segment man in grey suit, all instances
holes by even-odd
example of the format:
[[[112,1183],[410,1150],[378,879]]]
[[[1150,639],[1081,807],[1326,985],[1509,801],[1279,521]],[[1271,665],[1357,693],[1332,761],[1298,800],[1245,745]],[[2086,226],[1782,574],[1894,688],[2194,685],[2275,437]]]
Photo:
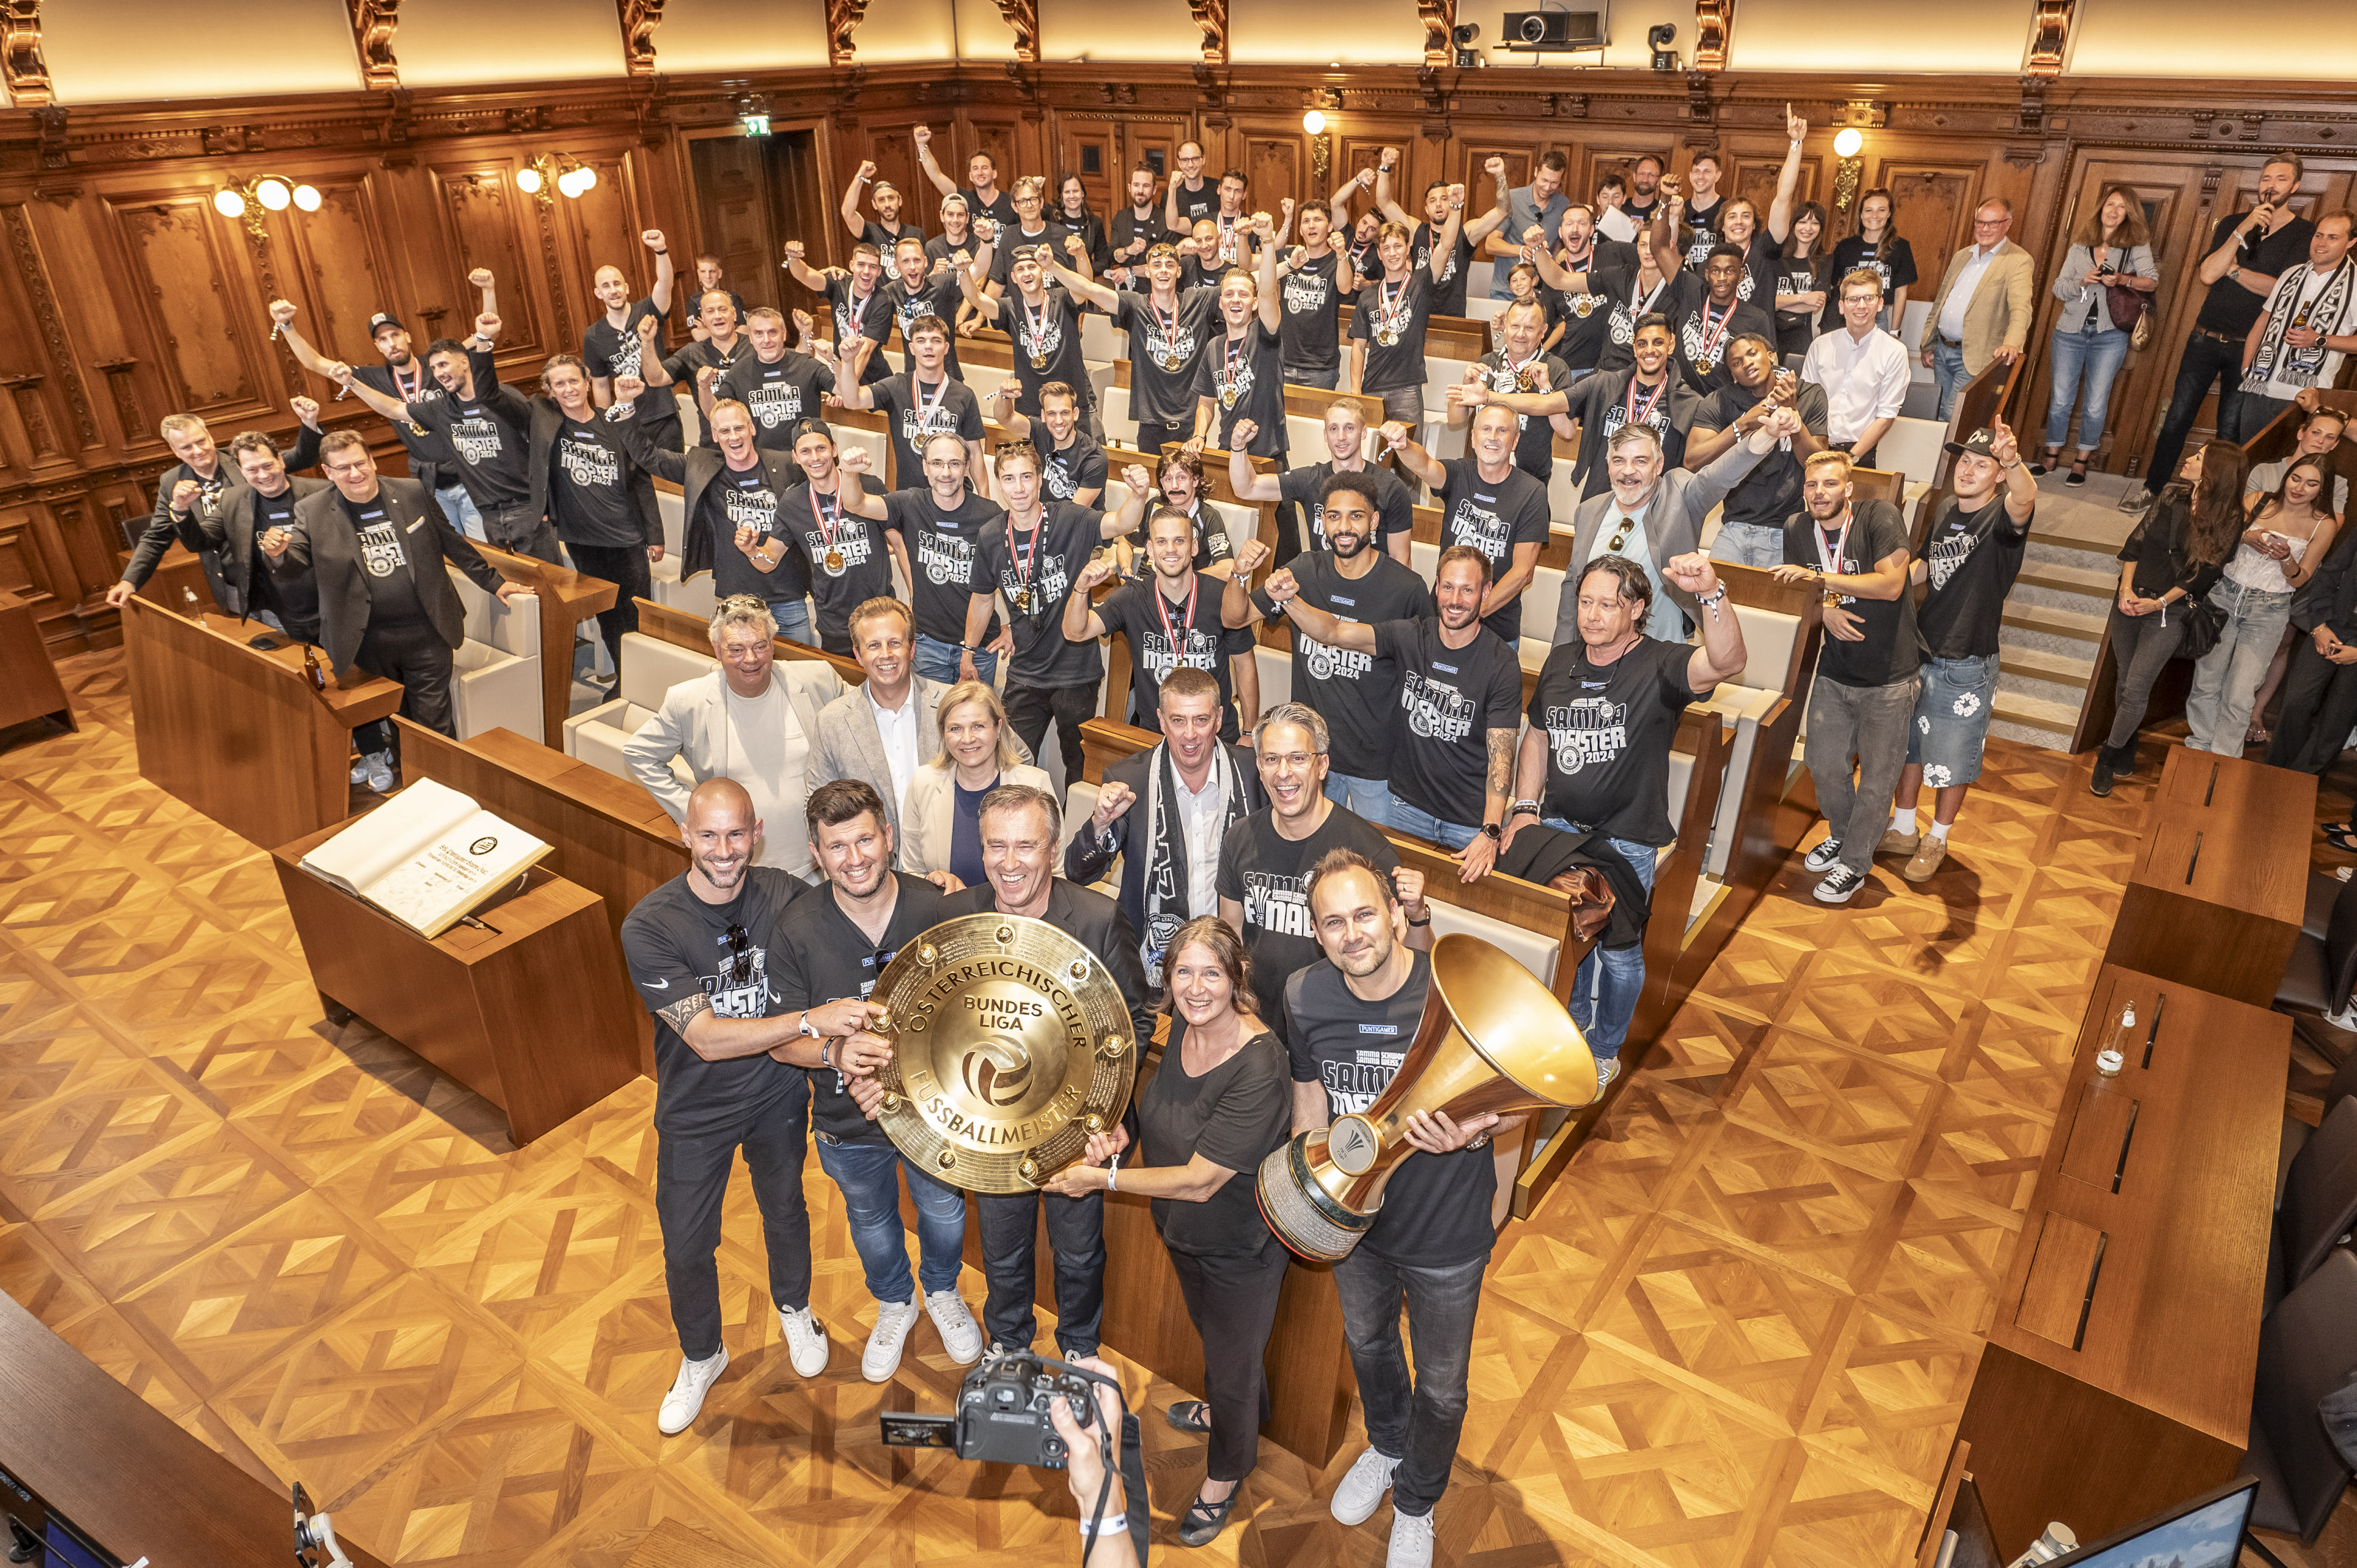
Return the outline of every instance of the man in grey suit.
[[[791,660],[781,666],[773,663],[777,623],[766,602],[741,594],[722,600],[708,630],[719,670],[671,686],[661,705],[625,744],[625,758],[633,774],[677,821],[684,822],[693,786],[719,776],[742,785],[751,797],[759,829],[754,860],[808,879],[813,865],[803,822],[807,795],[815,781],[810,772],[820,711],[847,688],[832,665],[819,660]],[[693,782],[683,784],[674,769],[674,759],[684,763]]]
[[[1788,440],[1801,427],[1792,409],[1780,407],[1700,471],[1667,467],[1657,433],[1642,422],[1625,424],[1611,436],[1605,460],[1611,489],[1582,501],[1575,515],[1575,538],[1570,559],[1575,569],[1603,554],[1621,554],[1641,564],[1655,589],[1645,634],[1663,641],[1684,641],[1684,618],[1695,610],[1694,596],[1669,578],[1663,567],[1673,558],[1697,551],[1703,521],[1780,440]],[[1551,645],[1577,636],[1575,594],[1558,600],[1558,617]]]
[[[909,780],[917,767],[940,754],[938,709],[946,687],[913,674],[914,633],[909,607],[896,599],[881,596],[866,601],[853,611],[848,622],[856,658],[867,677],[864,686],[831,701],[818,714],[817,748],[812,776],[824,781],[854,778],[867,783],[882,800],[896,842],[901,830],[900,812]]]

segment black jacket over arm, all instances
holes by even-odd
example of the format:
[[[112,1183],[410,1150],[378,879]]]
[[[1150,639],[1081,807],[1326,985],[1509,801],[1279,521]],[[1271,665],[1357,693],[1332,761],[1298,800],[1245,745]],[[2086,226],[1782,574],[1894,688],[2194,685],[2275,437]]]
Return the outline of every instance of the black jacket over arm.
[[[702,523],[701,501],[705,489],[726,471],[726,460],[718,449],[698,446],[683,453],[665,450],[647,436],[640,420],[626,420],[616,423],[624,447],[640,473],[683,486],[683,544],[680,574],[683,580],[713,569],[716,551],[721,544]],[[756,449],[773,494],[781,499],[791,488],[803,482],[804,475],[789,453]],[[651,542],[661,542],[659,521]],[[788,548],[798,548],[788,535]]]
[[[224,607],[238,615],[251,614],[259,530],[255,522],[260,493],[242,484],[229,495],[215,520],[203,525],[202,532],[207,547],[219,553],[222,580],[237,596],[237,603]],[[289,489],[297,503],[331,486],[323,479],[290,476]],[[268,570],[267,556],[259,556],[263,570]]]
[[[2158,598],[2175,586],[2189,599],[2205,596],[2222,575],[2223,563],[2205,565],[2193,563],[2189,553],[2192,525],[2190,493],[2183,484],[2171,484],[2160,493],[2117,554],[2117,560],[2134,564],[2133,586],[2139,597]]]
[[[302,534],[271,569],[274,576],[294,576],[307,568],[316,573],[321,619],[320,643],[339,671],[350,666],[367,629],[371,604],[355,529],[342,505],[339,491],[328,485],[303,499],[296,510]],[[504,579],[445,517],[433,494],[414,479],[380,478],[379,497],[402,536],[420,600],[436,633],[454,650],[464,641],[464,605],[447,579],[447,566],[455,566],[485,591],[496,591]]]
[[[556,523],[551,501],[552,471],[558,437],[565,417],[554,401],[542,396],[529,399],[530,423],[529,461],[530,490],[529,508],[533,516],[545,519],[554,529]],[[637,460],[636,448],[627,441],[618,441],[626,462],[623,484],[640,523],[644,543],[660,547],[664,542],[657,499],[651,475]],[[604,411],[593,411],[592,418],[604,420]],[[609,425],[610,430],[619,431],[619,423]]]
[[[1124,861],[1118,896],[1119,908],[1134,934],[1145,929],[1144,886],[1147,858],[1141,849],[1147,834],[1148,768],[1157,748],[1146,748],[1104,768],[1103,782],[1126,784],[1136,797],[1128,810],[1110,825],[1111,844],[1100,841],[1092,824],[1083,821],[1068,845],[1064,860],[1064,876],[1082,886],[1101,879],[1117,855]],[[1237,767],[1244,795],[1243,812],[1250,813],[1265,804],[1253,753],[1234,746],[1220,743]],[[1133,842],[1141,846],[1140,853],[1127,853]],[[1183,866],[1183,845],[1174,850]]]

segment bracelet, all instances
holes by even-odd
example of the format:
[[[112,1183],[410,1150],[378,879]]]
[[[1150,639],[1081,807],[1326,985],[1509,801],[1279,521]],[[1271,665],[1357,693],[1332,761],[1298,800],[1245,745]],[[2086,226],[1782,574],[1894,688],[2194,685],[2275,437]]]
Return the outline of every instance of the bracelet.
[[[821,1062],[822,1068],[831,1069],[834,1065],[831,1058],[832,1039],[821,1039]]]
[[[1116,1178],[1118,1167],[1117,1164],[1105,1167],[1107,1178],[1106,1191],[1111,1192],[1117,1189]]]
[[[1412,917],[1408,918],[1406,923],[1411,927],[1419,929],[1428,927],[1432,924],[1432,918],[1428,911],[1424,918],[1418,919]]]
[[[1525,814],[1535,816],[1540,815],[1540,808],[1535,800],[1524,800],[1513,802],[1508,814],[1510,820],[1514,817]]]
[[[1695,603],[1700,607],[1716,609],[1727,596],[1727,585],[1722,582],[1716,591],[1709,595],[1697,596]]]
[[[1123,1512],[1103,1518],[1098,1524],[1096,1534],[1119,1534],[1126,1531],[1129,1527],[1127,1520],[1125,1498]],[[1083,1519],[1077,1521],[1080,1533],[1084,1540],[1092,1536],[1090,1520]]]

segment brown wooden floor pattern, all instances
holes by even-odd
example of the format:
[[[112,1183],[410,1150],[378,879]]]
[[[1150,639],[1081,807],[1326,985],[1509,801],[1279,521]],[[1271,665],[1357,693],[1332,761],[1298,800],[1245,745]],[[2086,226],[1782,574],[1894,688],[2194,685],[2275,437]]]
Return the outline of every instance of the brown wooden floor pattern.
[[[364,1026],[325,1026],[267,860],[137,778],[118,656],[68,661],[83,734],[20,742],[0,757],[0,1285],[145,1398],[260,1477],[301,1479],[348,1530],[388,1560],[424,1565],[619,1564],[655,1520],[677,1518],[767,1563],[1029,1568],[1069,1560],[1076,1539],[1060,1481],[879,1447],[879,1408],[942,1408],[956,1379],[922,1322],[899,1385],[872,1389],[856,1369],[867,1303],[831,1185],[811,1163],[818,1307],[835,1341],[829,1373],[805,1384],[786,1366],[741,1169],[720,1262],[734,1365],[689,1434],[660,1438],[652,1412],[675,1368],[651,1196],[651,1085],[644,1080],[522,1153],[508,1149],[490,1109]],[[1968,1386],[2154,773],[2094,800],[2081,762],[1997,742],[1943,873],[1916,890],[1887,865],[1847,909],[1813,905],[1796,864],[1746,923],[1539,1216],[1505,1232],[1484,1297],[1466,1438],[1437,1528],[1444,1563],[1673,1568],[1894,1563],[1913,1541]],[[1346,1531],[1324,1505],[1355,1444],[1322,1476],[1266,1445],[1248,1511],[1200,1561],[1268,1565],[1379,1564],[1389,1513]],[[1200,1447],[1153,1419],[1146,1426],[1159,1537],[1200,1477]]]

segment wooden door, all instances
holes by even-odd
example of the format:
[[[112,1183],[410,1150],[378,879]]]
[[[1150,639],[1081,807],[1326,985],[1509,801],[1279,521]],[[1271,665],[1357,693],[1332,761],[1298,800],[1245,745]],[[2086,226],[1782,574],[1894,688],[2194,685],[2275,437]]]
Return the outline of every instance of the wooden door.
[[[1112,214],[1126,205],[1126,166],[1121,156],[1121,127],[1112,121],[1061,119],[1057,128],[1058,159],[1050,177],[1075,175],[1080,178],[1091,210],[1101,215]],[[1060,209],[1060,190],[1050,190],[1050,210]]]
[[[696,248],[719,258],[725,277],[750,307],[770,303],[775,296],[774,276],[783,241],[777,233],[764,167],[763,139],[723,134],[691,142],[690,165],[700,228]],[[684,287],[681,288],[682,331],[686,314],[694,308],[693,257],[686,261]]]

